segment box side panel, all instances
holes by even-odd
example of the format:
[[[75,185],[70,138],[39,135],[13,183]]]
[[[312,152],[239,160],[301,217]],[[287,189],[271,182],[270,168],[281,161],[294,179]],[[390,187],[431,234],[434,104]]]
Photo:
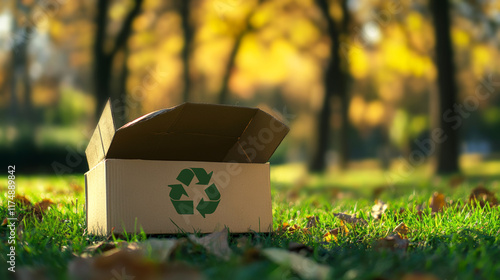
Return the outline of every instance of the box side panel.
[[[114,232],[139,232],[143,230],[149,234],[188,232],[211,232],[227,227],[233,232],[243,232],[254,231],[267,232],[272,230],[272,216],[269,168],[269,164],[256,164],[168,161],[126,160],[111,159],[107,160],[109,220],[108,228],[116,227]]]
[[[103,161],[85,174],[86,182],[86,202],[87,224],[89,233],[99,235],[108,233],[109,231],[107,213],[107,204],[106,197],[107,199],[106,184],[106,161]]]

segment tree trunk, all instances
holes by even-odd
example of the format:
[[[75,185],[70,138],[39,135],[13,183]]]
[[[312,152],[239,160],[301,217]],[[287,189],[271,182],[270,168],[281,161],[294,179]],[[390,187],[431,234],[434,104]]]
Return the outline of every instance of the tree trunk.
[[[316,0],[317,4],[327,22],[327,28],[331,43],[330,50],[330,57],[324,79],[325,88],[322,108],[319,115],[317,130],[317,143],[315,152],[311,163],[309,167],[310,171],[317,172],[324,172],[327,166],[326,157],[330,140],[330,125],[331,107],[332,99],[335,94],[335,88],[334,88],[340,79],[340,56],[339,49],[340,45],[339,38],[339,32],[333,20],[329,14],[329,8],[327,0]]]
[[[14,44],[12,47],[12,65],[13,69],[11,77],[11,95],[12,115],[15,121],[19,111],[20,103],[18,99],[18,94],[22,92],[23,100],[22,108],[23,116],[30,126],[33,120],[32,115],[32,94],[31,83],[29,75],[29,71],[28,48],[31,36],[33,35],[30,23],[24,22],[20,27],[16,18],[22,16],[27,17],[30,13],[31,8],[22,4],[22,3],[15,1],[13,7],[13,34],[15,34],[15,39]]]
[[[339,69],[336,70],[338,77],[336,85],[341,104],[341,123],[339,147],[339,166],[341,170],[347,169],[349,161],[349,141],[350,125],[348,113],[349,111],[349,100],[350,100],[347,88],[347,82],[350,78],[347,62],[344,58],[343,65],[341,60],[342,56],[337,52],[337,58],[339,61],[338,65]],[[341,34],[348,35],[349,21],[350,21],[349,12],[347,6],[347,0],[342,0],[341,4],[343,16],[341,27]]]
[[[450,34],[450,11],[449,0],[435,0],[431,2],[435,28],[436,48],[436,52],[435,57],[438,70],[439,106],[439,124],[447,138],[443,143],[437,143],[437,172],[441,174],[459,172],[458,161],[459,151],[458,142],[458,128],[454,129],[453,122],[447,122],[443,116],[444,112],[451,110],[456,102],[456,97],[455,70],[453,60],[453,52]],[[454,113],[452,113],[457,117],[461,117]]]
[[[184,83],[183,98],[184,102],[190,101],[190,84],[191,80],[190,75],[190,65],[189,61],[190,55],[193,36],[192,26],[190,20],[190,0],[183,0],[179,1],[180,5],[179,10],[182,20],[184,43],[182,51],[183,71],[183,79]]]
[[[235,42],[228,59],[228,61],[226,65],[226,69],[224,75],[222,79],[222,83],[221,88],[219,95],[219,104],[227,104],[229,95],[228,91],[229,85],[229,80],[231,76],[231,73],[234,67],[235,61],[236,56],[240,47],[242,39],[246,33],[246,31],[244,31],[239,34],[235,40]]]
[[[235,60],[243,39],[246,34],[251,30],[250,21],[255,12],[263,1],[264,0],[259,0],[256,6],[247,16],[245,23],[245,28],[239,33],[235,39],[235,41],[227,62],[226,65],[226,69],[223,76],[222,81],[221,89],[219,95],[219,104],[225,104],[228,102],[229,94],[228,90],[229,86],[229,80],[231,76],[233,68],[234,68]]]
[[[116,37],[113,48],[108,52],[106,52],[104,47],[106,38],[107,16],[109,7],[109,1],[105,0],[97,0],[96,33],[94,43],[94,89],[97,102],[95,114],[97,121],[108,99],[113,96],[111,85],[113,62],[116,55],[119,51],[123,51],[132,32],[132,23],[139,13],[143,2],[143,0],[135,0],[135,6],[127,15],[123,22],[122,27]]]
[[[98,0],[96,10],[97,13],[95,21],[96,27],[93,50],[94,54],[94,91],[96,99],[96,108],[95,113],[96,121],[98,121],[103,110],[107,100],[110,96],[109,82],[111,75],[111,59],[106,54],[103,48],[105,41],[107,21],[107,15],[109,7],[109,1],[105,0]]]

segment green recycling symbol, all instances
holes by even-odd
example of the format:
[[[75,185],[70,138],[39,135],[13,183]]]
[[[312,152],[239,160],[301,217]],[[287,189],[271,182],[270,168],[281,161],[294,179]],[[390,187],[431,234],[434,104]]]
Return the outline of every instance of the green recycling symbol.
[[[213,172],[208,173],[202,168],[191,168],[187,169],[183,169],[179,174],[176,179],[180,184],[176,184],[168,185],[171,189],[169,196],[172,203],[177,213],[183,215],[194,214],[194,204],[192,200],[180,200],[183,195],[189,197],[184,187],[189,187],[193,181],[194,177],[196,177],[198,181],[196,185],[208,186],[204,190],[209,200],[201,199],[195,209],[205,218],[205,215],[214,213],[220,201],[221,196],[215,184],[209,185]]]

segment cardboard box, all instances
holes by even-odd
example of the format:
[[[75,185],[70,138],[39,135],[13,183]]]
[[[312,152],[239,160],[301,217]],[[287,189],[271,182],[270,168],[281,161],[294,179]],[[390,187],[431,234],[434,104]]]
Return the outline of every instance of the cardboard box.
[[[222,105],[186,103],[175,107],[150,113],[118,128],[109,101],[85,151],[90,169],[85,175],[86,206],[88,231],[93,234],[109,234],[113,228],[114,233],[143,231],[149,234],[188,232],[211,232],[227,227],[233,232],[267,232],[272,230],[272,216],[269,165],[268,161],[289,130],[287,126],[275,118],[259,109]]]

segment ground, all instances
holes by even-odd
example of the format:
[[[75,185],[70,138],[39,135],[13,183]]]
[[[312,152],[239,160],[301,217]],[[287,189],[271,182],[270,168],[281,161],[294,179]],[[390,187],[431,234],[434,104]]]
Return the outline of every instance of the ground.
[[[17,214],[22,221],[16,230],[17,241],[15,270],[17,276],[44,275],[48,279],[74,279],[95,271],[96,279],[143,279],[144,275],[169,276],[175,275],[187,279],[469,279],[500,279],[500,210],[494,197],[500,194],[499,175],[500,162],[469,159],[464,163],[464,174],[442,177],[430,176],[430,168],[425,166],[416,170],[405,169],[403,165],[393,167],[389,173],[365,165],[355,166],[355,170],[342,173],[332,169],[324,175],[308,175],[302,165],[294,164],[272,167],[272,185],[274,232],[265,234],[227,235],[222,231],[204,239],[189,235],[158,236],[160,243],[151,242],[151,237],[141,234],[100,237],[88,235],[85,229],[83,175],[57,176],[24,176],[18,172],[16,176],[17,194],[25,197],[27,201],[18,200]],[[7,223],[0,228],[1,252],[0,261],[5,264],[8,260],[10,230]],[[5,175],[0,181],[1,199],[0,214],[2,219],[8,217],[8,181]],[[119,256],[121,263],[126,263],[122,270],[113,268]],[[140,256],[134,255],[145,243],[148,247]],[[105,260],[110,271],[98,271]],[[0,273],[0,278],[6,279],[8,264]],[[471,192],[481,186],[474,199],[470,200]],[[218,244],[217,249],[206,245],[207,238],[210,242]],[[156,252],[164,253],[160,259]]]

